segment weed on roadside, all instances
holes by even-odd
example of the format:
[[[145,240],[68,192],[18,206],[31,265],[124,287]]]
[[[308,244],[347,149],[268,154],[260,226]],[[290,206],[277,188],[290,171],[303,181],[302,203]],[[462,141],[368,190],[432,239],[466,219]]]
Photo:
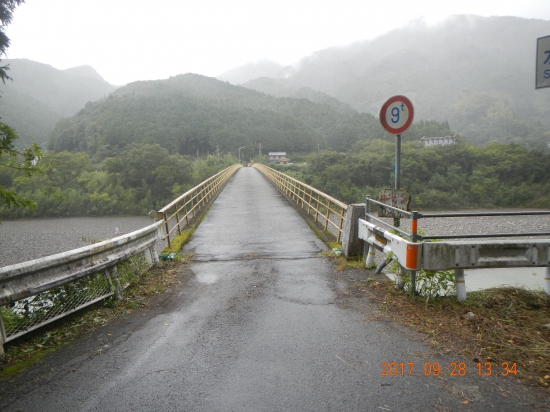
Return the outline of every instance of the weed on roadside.
[[[484,372],[486,362],[497,364],[508,363],[517,365],[517,377],[532,382],[546,389],[549,394],[550,376],[550,297],[542,292],[510,287],[489,289],[481,291],[469,292],[465,301],[459,302],[455,296],[433,298],[428,301],[421,296],[411,297],[404,291],[396,289],[390,279],[386,281],[369,282],[371,290],[375,290],[377,298],[387,316],[425,334],[429,345],[443,352],[452,352],[465,356],[475,363],[481,363]]]

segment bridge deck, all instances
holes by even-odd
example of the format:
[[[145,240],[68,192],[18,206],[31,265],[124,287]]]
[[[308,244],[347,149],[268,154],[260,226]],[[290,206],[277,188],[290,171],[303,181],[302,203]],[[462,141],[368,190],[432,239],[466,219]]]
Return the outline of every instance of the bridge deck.
[[[350,296],[345,279],[319,252],[325,248],[292,207],[254,168],[243,168],[237,172],[216,201],[185,251],[194,253],[195,260],[176,293],[159,307],[146,313],[139,313],[84,340],[70,350],[55,354],[43,365],[2,388],[1,410],[94,410],[266,411],[271,410],[309,411],[330,410],[462,410],[465,400],[471,410],[527,410],[532,408],[519,399],[500,396],[497,386],[517,396],[527,397],[512,378],[479,378],[472,362],[468,362],[468,375],[456,378],[423,376],[423,362],[439,362],[448,374],[450,363],[464,361],[459,355],[440,355],[422,343],[421,337],[389,322],[364,320],[377,310],[367,299]],[[382,362],[415,362],[414,376],[382,377]]]

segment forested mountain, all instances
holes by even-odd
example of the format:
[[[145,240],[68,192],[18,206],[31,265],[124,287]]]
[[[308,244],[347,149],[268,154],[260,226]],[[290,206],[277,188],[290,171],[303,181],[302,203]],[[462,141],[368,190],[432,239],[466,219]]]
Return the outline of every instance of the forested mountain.
[[[395,94],[407,95],[414,104],[417,118],[448,120],[451,128],[464,135],[474,143],[483,144],[489,141],[516,142],[528,147],[544,149],[550,141],[550,89],[535,90],[534,83],[536,38],[550,34],[550,21],[509,17],[482,17],[466,15],[457,15],[434,27],[429,27],[420,22],[390,32],[373,40],[356,43],[346,48],[332,48],[320,51],[304,59],[295,67],[286,69],[287,77],[263,77],[248,81],[243,86],[279,96],[292,96],[295,91],[307,87],[334,97],[361,112],[377,114],[385,100]],[[233,79],[238,79],[238,72],[232,72]]]
[[[8,73],[13,80],[0,85],[1,98],[0,103],[0,115],[1,121],[15,128],[20,138],[16,143],[20,146],[26,146],[32,142],[45,146],[56,123],[60,118],[70,116],[78,112],[87,102],[97,100],[104,97],[116,89],[108,83],[90,66],[83,66],[60,71],[48,65],[24,59],[4,59],[1,64],[8,64],[11,69]]]
[[[331,148],[342,151],[348,150],[355,142],[372,138],[382,137],[384,133],[377,119],[369,114],[361,114],[341,104],[338,110],[334,109],[330,98],[327,104],[316,104],[304,98],[278,98],[245,88],[200,75],[186,74],[163,80],[134,82],[118,89],[107,98],[94,103],[89,103],[77,115],[60,121],[55,128],[49,148],[58,151],[85,151],[97,160],[120,154],[128,144],[157,143],[173,153],[196,155],[197,149],[201,155],[217,151],[236,153],[239,147],[246,146],[243,153],[249,157],[255,154],[255,143],[261,143],[265,151],[310,152],[318,149]],[[436,126],[448,133],[448,125],[443,123]]]

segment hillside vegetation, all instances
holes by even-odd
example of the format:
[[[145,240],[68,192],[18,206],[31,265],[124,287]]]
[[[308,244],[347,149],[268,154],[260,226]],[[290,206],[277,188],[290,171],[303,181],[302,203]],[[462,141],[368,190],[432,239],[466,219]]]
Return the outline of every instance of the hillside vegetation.
[[[448,146],[424,147],[417,142],[411,141],[402,145],[402,164],[401,187],[407,189],[412,196],[412,207],[418,210],[444,210],[482,208],[526,207],[547,209],[550,204],[550,154],[524,148],[518,145],[492,143],[482,148],[462,143]],[[346,153],[327,151],[305,157],[305,164],[279,167],[283,171],[347,203],[362,203],[366,194],[376,199],[382,188],[393,187],[394,175],[395,143],[389,140],[371,140],[356,144],[353,149]]]
[[[120,154],[128,144],[158,143],[172,153],[192,155],[219,152],[232,152],[236,155],[239,148],[245,146],[244,152],[248,158],[256,153],[255,143],[261,143],[264,151],[310,152],[317,149],[332,148],[338,150],[347,150],[356,142],[373,136],[382,137],[384,132],[377,119],[369,114],[360,114],[353,110],[338,110],[327,104],[316,104],[306,99],[278,98],[200,75],[184,74],[165,80],[134,82],[117,90],[106,99],[88,104],[77,115],[59,122],[54,131],[49,146],[51,150],[83,151],[97,159]]]
[[[2,122],[8,124],[17,130],[19,137],[18,146],[23,147],[34,142],[46,147],[57,120],[76,114],[87,102],[97,100],[106,96],[116,88],[106,82],[94,69],[88,66],[84,66],[63,70],[56,69],[51,66],[25,59],[3,59],[1,64],[8,64],[10,68],[9,75],[13,80],[0,85],[1,98],[0,103],[0,117]]]
[[[484,144],[491,141],[517,143],[532,148],[544,149],[550,141],[550,89],[534,90],[534,71],[536,39],[550,33],[550,21],[507,17],[486,17],[457,15],[434,27],[429,27],[420,22],[392,31],[373,40],[356,43],[348,47],[322,50],[301,60],[298,65],[285,69],[286,78],[267,72],[242,84],[246,87],[278,96],[289,96],[304,87],[329,95],[361,112],[377,114],[385,100],[394,94],[406,95],[414,104],[417,118],[447,120],[452,128],[475,144]],[[239,71],[233,71],[221,76],[230,81],[242,80]]]

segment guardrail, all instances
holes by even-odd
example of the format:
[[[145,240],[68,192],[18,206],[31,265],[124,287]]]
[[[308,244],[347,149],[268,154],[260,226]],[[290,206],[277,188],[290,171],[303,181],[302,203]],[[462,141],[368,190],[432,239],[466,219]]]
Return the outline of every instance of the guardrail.
[[[108,240],[73,250],[21,263],[0,268],[0,354],[2,350],[2,344],[112,295],[121,293],[122,288],[131,282],[131,277],[144,268],[150,266],[148,262],[158,262],[154,246],[161,238],[159,232],[162,228],[162,222],[157,222],[140,230]],[[135,259],[130,266],[134,266],[131,271],[116,270],[116,265],[144,252],[150,252],[152,256],[145,259]],[[7,311],[5,305],[11,306]]]
[[[314,188],[287,175],[262,164],[256,164],[252,165],[259,170],[285,194],[305,210],[307,205],[307,213],[314,216],[314,222],[320,222],[323,226],[325,231],[332,229],[337,239],[337,242],[340,243],[342,236],[345,217],[348,206],[344,203]]]
[[[372,266],[374,259],[374,251],[378,250],[386,254],[392,252],[394,258],[404,269],[412,271],[412,289],[414,293],[414,279],[417,270],[454,270],[458,300],[464,300],[466,296],[464,269],[506,267],[545,267],[544,290],[550,295],[550,239],[502,239],[514,237],[550,236],[548,232],[446,235],[419,235],[418,230],[418,220],[424,218],[475,217],[498,216],[550,215],[550,211],[516,212],[449,213],[431,214],[415,212],[410,213],[371,199],[367,195],[365,205],[365,219],[359,219],[359,238],[370,244],[366,262],[366,266]],[[397,215],[411,217],[411,232],[393,227],[388,223],[374,216],[371,212],[372,206],[379,206],[391,210]],[[499,240],[447,240],[450,239],[478,239],[480,238],[495,238]]]
[[[180,234],[184,220],[187,225],[191,219],[196,216],[221,189],[226,182],[241,165],[234,165],[218,173],[187,192],[157,212],[158,221],[142,229],[111,239],[73,250],[21,263],[0,268],[0,356],[3,352],[3,344],[103,299],[115,295],[118,299],[122,299],[122,290],[154,263],[158,263],[156,248],[157,242],[164,241],[170,244],[170,236],[176,231]],[[168,215],[172,209],[174,214]]]
[[[206,207],[211,198],[215,196],[220,191],[231,176],[242,166],[240,164],[236,164],[227,168],[201,183],[201,184],[191,189],[167,205],[157,212],[158,219],[164,221],[165,234],[164,239],[171,247],[171,239],[177,234],[181,234],[182,228],[190,225],[190,220],[196,217],[198,213],[202,208]]]

